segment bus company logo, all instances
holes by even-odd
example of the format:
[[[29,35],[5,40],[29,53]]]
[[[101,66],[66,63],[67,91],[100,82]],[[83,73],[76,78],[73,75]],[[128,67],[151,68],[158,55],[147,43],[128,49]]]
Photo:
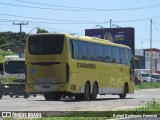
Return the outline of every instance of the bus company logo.
[[[77,63],[77,67],[80,68],[85,68],[92,69],[96,69],[96,64],[84,63]]]
[[[2,117],[12,117],[12,116],[11,112],[2,112]]]

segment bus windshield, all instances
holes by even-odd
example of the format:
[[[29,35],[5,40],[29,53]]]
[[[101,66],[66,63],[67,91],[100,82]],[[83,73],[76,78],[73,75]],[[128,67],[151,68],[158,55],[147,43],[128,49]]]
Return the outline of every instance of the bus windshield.
[[[64,39],[64,35],[48,35],[42,34],[44,35],[38,35],[36,36],[32,35],[28,38],[29,40],[29,50],[30,54],[38,55],[42,55],[57,54],[61,54],[63,49]]]
[[[24,61],[9,61],[4,64],[6,74],[7,73],[12,74],[25,73],[25,65]]]

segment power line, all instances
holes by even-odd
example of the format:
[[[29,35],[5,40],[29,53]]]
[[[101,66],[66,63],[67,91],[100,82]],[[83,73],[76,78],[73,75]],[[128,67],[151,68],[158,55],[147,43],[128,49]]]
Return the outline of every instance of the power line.
[[[147,6],[137,7],[133,8],[121,9],[102,9],[90,8],[86,8],[76,7],[66,6],[56,5],[43,3],[35,2],[30,2],[23,0],[12,0],[15,1],[26,3],[38,5],[40,5],[44,6],[45,4],[45,6],[54,7],[59,7],[73,9],[79,9],[93,11],[91,10],[96,11],[98,10],[103,11],[110,11],[125,10],[130,10],[141,9],[145,9],[159,7],[160,4],[151,5]]]
[[[160,30],[155,26],[157,25],[153,24],[156,29],[156,30],[160,32]]]
[[[39,19],[47,21],[57,21],[60,22],[58,21],[67,22],[97,22],[95,21],[77,21],[67,20],[53,19],[49,19],[36,17],[31,17],[21,16],[8,14],[0,14],[2,16],[14,17],[21,18],[30,19],[34,19],[39,20]]]
[[[107,22],[101,21],[79,21],[65,20],[52,19],[42,18],[32,17],[20,16],[8,14],[0,14],[2,16],[14,17],[21,18],[29,19],[38,20],[53,21],[58,21],[54,23],[52,22],[46,22],[42,21],[38,23],[42,23],[57,24],[106,24],[110,22],[108,20]],[[152,18],[153,19],[160,19],[160,16],[155,16],[153,17],[144,18],[138,19],[129,20],[121,21],[114,21],[114,23],[118,23],[131,22],[148,21],[147,20]],[[19,21],[20,20],[12,20],[0,19],[1,20],[2,20],[1,22]],[[29,22],[33,22],[35,21],[31,21]]]
[[[38,7],[34,6],[24,5],[13,4],[0,2],[0,4],[11,6],[18,7],[32,8],[37,9],[49,10],[53,10],[56,11],[54,10],[69,11],[86,11],[84,12],[88,11],[91,12],[92,11],[96,12],[107,11],[105,12],[110,11],[110,12],[113,11],[126,11],[133,10],[148,9],[160,7],[160,4],[153,5],[140,7],[130,8],[125,8],[127,9],[122,8],[118,9],[101,9],[87,8],[83,8],[71,9],[57,8],[43,7]]]
[[[142,37],[136,36],[134,37],[139,38],[144,40],[151,41],[149,40],[151,39]],[[151,40],[155,42],[160,42],[159,40]]]
[[[28,21],[26,22],[33,23],[37,23],[50,24],[100,24],[96,22],[95,23],[89,22],[49,22],[45,21],[47,22],[43,21]],[[7,19],[0,19],[0,22],[14,22],[12,21],[23,22],[15,19],[13,20]]]
[[[36,2],[30,2],[22,0],[12,0],[15,1],[26,3],[38,5],[40,5],[45,6],[43,5],[53,7],[60,7],[67,8],[71,8],[74,9],[72,8],[76,9],[74,8],[79,9],[95,9],[93,8],[84,8],[76,7],[64,6],[58,5],[48,4]]]
[[[160,25],[159,23],[154,22],[154,24]]]

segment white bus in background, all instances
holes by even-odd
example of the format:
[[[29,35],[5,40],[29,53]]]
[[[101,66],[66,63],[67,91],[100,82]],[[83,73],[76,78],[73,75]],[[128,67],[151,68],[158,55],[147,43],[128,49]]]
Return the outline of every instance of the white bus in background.
[[[0,73],[1,71],[0,78],[7,78],[12,77],[16,79],[22,81],[20,82],[25,82],[25,59],[23,58],[19,58],[19,56],[15,55],[7,55],[9,56],[5,56],[4,61],[5,62],[1,63],[0,68]]]
[[[3,86],[3,94],[6,95],[10,95],[12,98],[14,94],[17,98],[20,95],[24,95],[24,98],[28,98],[28,94],[26,94],[25,89],[25,59],[23,58],[19,58],[19,56],[15,55],[7,55],[9,56],[5,56],[4,60],[1,64],[0,62],[0,81]]]
[[[135,69],[135,73],[134,71],[135,77],[136,77],[142,82],[151,82],[151,80],[150,69]],[[153,79],[153,78],[152,77],[152,79]]]

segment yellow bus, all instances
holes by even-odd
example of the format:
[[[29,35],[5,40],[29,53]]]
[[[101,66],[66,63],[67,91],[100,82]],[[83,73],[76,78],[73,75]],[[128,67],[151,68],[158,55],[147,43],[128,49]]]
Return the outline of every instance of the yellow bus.
[[[60,100],[62,96],[74,96],[78,100],[93,100],[97,98],[97,94],[103,95],[108,94],[118,95],[122,98],[125,98],[127,93],[134,93],[133,66],[132,52],[130,48],[124,45],[116,44],[106,40],[84,36],[75,36],[67,34],[56,34],[42,33],[40,34],[29,35],[26,41],[25,59],[26,65],[26,93],[39,93],[43,94],[46,100]]]

